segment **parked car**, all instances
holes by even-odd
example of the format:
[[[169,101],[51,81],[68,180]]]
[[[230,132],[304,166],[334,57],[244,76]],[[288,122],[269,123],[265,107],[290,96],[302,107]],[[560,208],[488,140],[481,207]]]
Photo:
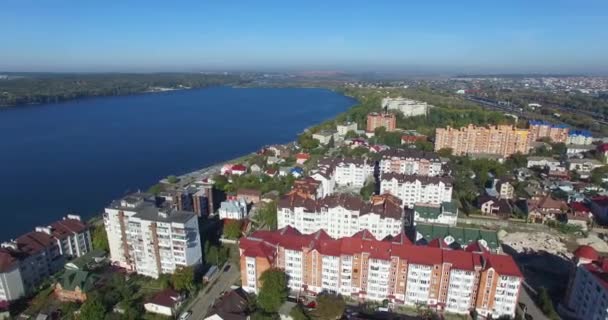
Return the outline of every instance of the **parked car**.
[[[192,313],[193,312],[189,310],[184,312],[179,316],[178,320],[187,320],[191,317]]]

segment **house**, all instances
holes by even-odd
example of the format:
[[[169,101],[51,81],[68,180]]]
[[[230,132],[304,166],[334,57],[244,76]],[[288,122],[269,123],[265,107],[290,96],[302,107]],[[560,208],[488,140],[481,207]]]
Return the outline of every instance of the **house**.
[[[62,302],[71,302],[82,303],[87,300],[87,293],[94,289],[99,277],[92,273],[86,271],[76,270],[66,270],[60,277],[55,285],[54,293],[58,300]]]
[[[477,199],[477,204],[481,211],[483,215],[488,215],[500,217],[504,219],[508,219],[511,215],[513,210],[511,205],[506,199],[502,199],[490,196],[482,196]]]
[[[220,170],[220,174],[223,175],[227,175],[231,174],[231,172],[233,164],[224,164]]]
[[[527,201],[528,213],[528,217],[530,221],[538,223],[544,223],[548,220],[555,220],[557,216],[567,211],[568,207],[565,201],[553,198],[550,194],[545,194],[545,195],[533,197]]]
[[[604,163],[608,163],[608,143],[605,143],[598,145],[596,150],[597,150],[598,153],[601,154],[604,160]]]
[[[489,196],[493,197],[497,197],[499,199],[513,199],[515,190],[513,184],[506,178],[501,179],[493,179],[491,186],[492,187],[486,188],[486,192]]]
[[[560,166],[559,166],[548,170],[547,174],[549,178],[568,180],[570,179],[570,174],[566,167]]]
[[[408,135],[403,135],[401,138],[401,144],[410,145],[410,144],[414,144],[417,142],[423,142],[427,141],[427,136],[418,134],[420,135],[406,134]]]
[[[154,313],[170,317],[175,316],[184,299],[184,296],[169,287],[153,296],[149,301],[144,304],[144,308],[147,312]]]
[[[413,221],[417,222],[441,224],[455,226],[457,222],[458,214],[458,208],[451,202],[444,202],[441,204],[426,204],[420,203],[414,205],[413,209],[408,209],[406,214],[413,215]]]
[[[229,199],[221,203],[221,205],[218,211],[220,219],[231,219],[240,220],[246,217],[248,212],[247,203],[242,197],[237,199]]]
[[[278,172],[278,170],[274,168],[270,168],[268,169],[263,173],[266,175],[274,178],[275,177],[277,176]]]
[[[298,167],[295,167],[290,170],[290,174],[296,178],[298,178],[304,175],[304,170],[302,168]]]
[[[568,170],[575,171],[581,175],[581,178],[587,178],[590,174],[592,170],[600,167],[605,166],[600,161],[593,159],[569,159],[567,165],[568,163]]]
[[[590,145],[576,145],[572,144],[574,145],[568,145],[566,150],[566,154],[569,155],[581,154],[582,153],[588,152],[594,149],[594,146]]]
[[[261,173],[262,169],[262,167],[257,164],[254,164],[250,166],[250,170],[252,174],[257,174]]]
[[[551,157],[531,156],[527,158],[527,168],[537,167],[544,168],[550,168],[548,169],[554,168],[560,165],[560,161],[555,159]]]
[[[585,231],[587,228],[587,224],[592,218],[591,209],[585,203],[581,202],[572,202],[569,204],[570,208],[567,213],[568,223],[573,224],[580,225]]]
[[[249,304],[247,294],[240,288],[227,292],[217,299],[204,319],[207,320],[245,320],[249,319],[249,314],[252,310],[249,310]]]
[[[310,159],[310,154],[306,153],[298,153],[296,156],[296,163],[300,164],[304,164],[306,162]]]
[[[328,145],[332,140],[332,138],[335,142],[337,135],[337,131],[333,130],[323,130],[312,135],[312,138],[316,140],[322,145]]]
[[[352,138],[354,139],[349,139],[345,141],[345,144],[351,147],[351,149],[354,149],[360,147],[365,147],[368,145],[368,141],[366,139],[362,138]]]
[[[342,137],[346,136],[349,131],[351,131],[356,132],[358,128],[357,127],[357,123],[355,122],[349,121],[351,122],[345,122],[337,125],[336,130],[338,135],[342,136]]]
[[[283,177],[288,176],[291,172],[292,167],[280,167],[278,171],[279,176]]]
[[[593,215],[594,220],[599,223],[604,225],[608,224],[608,196],[598,196],[591,198],[590,205],[590,209]]]
[[[247,172],[247,168],[245,165],[239,164],[235,164],[237,165],[233,165],[231,169],[231,174],[235,175],[239,175],[239,176]]]
[[[266,161],[267,165],[279,164],[285,161],[284,160],[284,159],[274,156],[269,156]]]
[[[274,154],[275,157],[282,158],[286,158],[291,156],[291,150],[288,146],[284,145],[275,145],[267,147],[267,150]]]
[[[261,198],[261,193],[259,190],[242,188],[237,190],[237,198],[239,198],[244,199],[247,203],[251,203],[256,204],[260,202]]]

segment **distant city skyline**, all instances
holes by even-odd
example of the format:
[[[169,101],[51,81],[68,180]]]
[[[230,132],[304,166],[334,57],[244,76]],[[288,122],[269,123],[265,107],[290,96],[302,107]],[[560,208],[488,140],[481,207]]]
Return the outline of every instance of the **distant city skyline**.
[[[504,73],[546,73],[608,75],[608,5],[608,1],[596,0],[568,1],[564,0],[510,1],[497,3],[493,1],[428,1],[411,3],[404,1],[309,1],[303,2],[281,1],[257,1],[253,2],[207,1],[156,2],[152,1],[106,2],[97,3],[74,1],[39,2],[31,0],[3,2],[0,6],[0,71],[45,72],[69,72],[256,71],[284,71],[329,70],[352,72],[399,72],[415,74]]]

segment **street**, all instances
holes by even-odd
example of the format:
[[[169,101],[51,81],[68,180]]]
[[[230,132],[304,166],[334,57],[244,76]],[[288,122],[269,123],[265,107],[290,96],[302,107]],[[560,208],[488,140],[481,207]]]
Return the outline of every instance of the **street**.
[[[230,288],[240,276],[239,269],[236,265],[230,263],[230,268],[227,272],[221,271],[221,273],[214,283],[212,282],[211,288],[207,287],[200,291],[198,297],[184,310],[192,310],[192,315],[190,319],[195,320],[200,320],[204,319],[212,305],[222,292],[230,290]]]
[[[529,295],[527,286],[523,283],[520,291],[519,302],[525,304],[527,308],[527,314],[531,315],[535,320],[548,320],[548,318],[546,317],[535,303],[532,297]]]

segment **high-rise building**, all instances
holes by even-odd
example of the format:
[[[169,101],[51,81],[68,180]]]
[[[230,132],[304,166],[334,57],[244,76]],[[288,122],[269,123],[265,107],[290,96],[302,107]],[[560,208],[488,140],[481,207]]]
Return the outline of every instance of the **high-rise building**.
[[[568,139],[569,133],[569,127],[565,125],[558,124],[554,124],[549,122],[533,120],[529,122],[529,136],[530,142],[536,141],[542,138],[550,138],[552,142],[557,143],[566,143]]]
[[[489,253],[482,245],[468,246],[466,250],[455,250],[413,245],[403,233],[393,238],[380,241],[364,230],[351,237],[333,239],[323,231],[305,235],[290,227],[274,231],[256,231],[251,236],[240,241],[241,282],[245,291],[259,293],[261,276],[267,269],[276,268],[284,270],[288,276],[288,286],[292,291],[318,293],[325,291],[339,293],[359,300],[388,301],[397,305],[415,306],[423,304],[442,311],[467,315],[471,310],[475,310],[482,316],[514,316],[523,276],[511,256]]]
[[[381,175],[380,184],[380,194],[389,193],[397,197],[403,201],[405,205],[411,208],[416,204],[434,204],[438,205],[447,202],[451,202],[453,188],[452,179],[448,177],[435,177],[390,173]]]
[[[366,131],[372,133],[374,132],[376,128],[385,127],[387,132],[391,132],[395,130],[396,126],[396,116],[391,113],[380,113],[374,112],[367,115],[367,124]]]
[[[608,315],[608,258],[599,256],[598,252],[590,246],[585,245],[579,247],[574,253],[574,258],[575,266],[571,275],[568,288],[565,299],[566,306],[565,310],[572,319],[606,319]]]
[[[202,256],[197,216],[192,212],[181,211],[169,208],[160,208],[155,205],[154,198],[146,194],[135,193],[113,202],[105,209],[104,222],[109,244],[111,261],[119,266],[146,276],[157,278],[162,274],[170,274],[180,267],[195,266],[202,263]]]
[[[518,129],[509,125],[501,125],[485,127],[479,127],[472,125],[458,129],[450,127],[436,129],[435,147],[435,151],[447,148],[451,149],[453,154],[457,155],[478,154],[488,154],[506,157],[518,152],[526,155],[529,151],[530,140],[528,136],[528,130],[522,129]]]
[[[423,151],[412,149],[390,149],[379,153],[380,157],[379,167],[381,173],[386,173],[415,174],[422,176],[438,176],[444,173],[443,170],[443,165],[440,159],[436,153]]]

